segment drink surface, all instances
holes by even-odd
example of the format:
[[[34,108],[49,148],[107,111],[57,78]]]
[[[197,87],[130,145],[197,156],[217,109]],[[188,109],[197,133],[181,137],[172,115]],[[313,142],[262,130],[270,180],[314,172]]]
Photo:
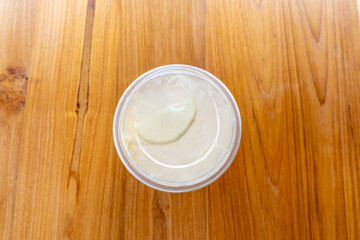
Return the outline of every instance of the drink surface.
[[[191,184],[201,181],[204,176],[219,169],[227,158],[231,149],[229,149],[234,133],[234,113],[228,100],[222,91],[213,83],[199,76],[188,73],[170,73],[153,76],[137,86],[129,96],[122,112],[118,131],[124,146],[135,167],[146,176],[159,183],[169,186],[177,186]]]

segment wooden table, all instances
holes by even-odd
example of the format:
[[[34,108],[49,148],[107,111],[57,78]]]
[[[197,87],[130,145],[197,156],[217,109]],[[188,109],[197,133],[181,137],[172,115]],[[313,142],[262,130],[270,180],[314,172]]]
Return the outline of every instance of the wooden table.
[[[0,0],[0,239],[360,239],[360,40],[358,4],[355,0],[204,0],[200,1],[168,0]],[[153,190],[139,182],[126,171],[116,152],[112,137],[112,123],[115,107],[122,93],[136,77],[152,68],[171,63],[190,64],[207,70],[220,78],[228,87],[237,101],[242,117],[243,129],[240,149],[232,165],[221,178],[209,186],[191,193],[171,194]]]

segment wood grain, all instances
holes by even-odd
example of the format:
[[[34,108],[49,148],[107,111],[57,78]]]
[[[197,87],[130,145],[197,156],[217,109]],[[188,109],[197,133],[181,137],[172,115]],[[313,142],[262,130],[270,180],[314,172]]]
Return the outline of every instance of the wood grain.
[[[5,239],[360,239],[360,80],[360,62],[359,1],[351,0],[278,0],[172,1],[80,0],[76,1],[34,0],[2,0],[0,6],[0,127],[0,238]],[[130,83],[139,75],[155,67],[174,63],[190,64],[207,70],[219,77],[234,95],[242,116],[243,130],[240,148],[234,163],[222,177],[208,187],[190,193],[173,194],[156,191],[145,186],[127,172],[116,153],[112,138],[112,120],[117,101]]]
[[[9,239],[14,224],[13,217],[15,214],[16,194],[18,190],[17,183],[23,132],[22,131],[24,124],[24,107],[26,102],[29,65],[31,54],[31,47],[33,39],[31,33],[34,21],[28,21],[31,16],[31,7],[24,1],[18,1],[17,4],[13,4],[9,1],[1,1],[0,6],[1,11],[0,18],[1,25],[0,50],[0,134],[0,238],[5,239]],[[17,15],[11,13],[15,13],[16,11]]]

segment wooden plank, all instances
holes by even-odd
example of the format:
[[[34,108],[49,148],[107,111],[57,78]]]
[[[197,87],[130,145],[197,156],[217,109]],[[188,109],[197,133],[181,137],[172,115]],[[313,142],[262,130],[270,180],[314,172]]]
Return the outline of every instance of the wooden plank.
[[[35,6],[23,1],[1,1],[0,4],[0,100],[0,239],[9,239],[13,228],[13,222],[15,215],[15,208],[18,176],[18,172],[20,157],[20,152],[23,134],[24,118],[27,90],[28,77],[33,39],[34,21],[29,21],[33,16],[32,12]]]
[[[84,120],[84,126],[79,167],[79,200],[75,210],[76,214],[73,221],[73,237],[78,238],[90,238],[94,236],[101,239],[113,238],[136,239],[194,238],[205,238],[207,233],[207,189],[182,195],[174,195],[155,191],[145,186],[133,178],[125,169],[116,153],[113,143],[112,134],[112,122],[116,104],[125,88],[142,73],[150,69],[161,65],[173,63],[185,63],[204,67],[204,43],[205,39],[204,22],[204,3],[200,2],[194,3],[187,1],[163,1],[159,2],[137,1],[119,1],[97,0],[95,6],[95,14],[91,53],[90,76],[88,87],[87,111]],[[186,19],[187,15],[191,20]]]
[[[12,121],[10,127],[14,135],[14,145],[10,146],[20,154],[20,160],[16,160],[16,156],[8,158],[9,168],[14,165],[13,173],[16,179],[9,183],[12,205],[9,209],[10,213],[5,225],[3,236],[7,239],[51,239],[57,236],[66,236],[64,226],[67,217],[60,205],[63,194],[68,185],[68,180],[70,173],[69,165],[71,160],[77,119],[76,109],[82,57],[86,7],[87,1],[40,1],[9,1],[1,8],[6,14],[2,15],[7,21],[5,27],[15,31],[2,32],[2,50],[9,46],[16,51],[6,52],[4,59],[12,59],[4,66],[24,66],[25,77],[28,81],[25,112],[17,118],[7,120]],[[18,54],[24,54],[19,57],[15,58]]]
[[[247,239],[304,239],[309,238],[309,224],[304,212],[301,196],[298,196],[297,189],[303,183],[297,177],[298,163],[301,159],[300,146],[296,144],[294,119],[292,101],[292,90],[286,42],[286,22],[284,18],[284,2],[262,1],[227,1],[223,3],[211,0],[207,6],[207,24],[212,30],[207,36],[207,69],[220,77],[234,94],[242,115],[243,128],[240,152],[228,172],[223,178],[213,184],[210,188],[211,207],[210,214],[211,220],[210,235],[220,239],[236,239],[239,235]]]

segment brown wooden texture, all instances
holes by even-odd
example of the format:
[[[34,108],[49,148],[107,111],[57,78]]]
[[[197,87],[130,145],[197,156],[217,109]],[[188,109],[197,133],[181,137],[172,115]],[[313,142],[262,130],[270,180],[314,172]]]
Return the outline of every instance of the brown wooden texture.
[[[0,239],[360,239],[360,64],[359,1],[353,0],[249,0],[165,1],[129,0],[1,0],[0,5]],[[221,178],[209,186],[191,193],[173,194],[156,191],[143,185],[127,172],[116,153],[112,138],[112,119],[117,102],[128,85],[139,75],[155,67],[173,63],[190,64],[207,70],[220,78],[228,87],[237,101],[242,117],[243,129],[240,149],[231,167]]]

